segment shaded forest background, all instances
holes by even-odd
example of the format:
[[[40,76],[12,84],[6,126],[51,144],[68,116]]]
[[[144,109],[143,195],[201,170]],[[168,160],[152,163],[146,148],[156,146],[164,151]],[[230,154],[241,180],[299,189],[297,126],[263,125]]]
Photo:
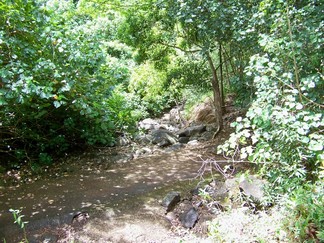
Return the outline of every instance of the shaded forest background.
[[[245,118],[238,118],[233,125],[237,131],[217,151],[231,157],[236,161],[248,160],[259,165],[260,175],[269,181],[269,197],[276,202],[286,196],[290,199],[291,221],[287,220],[287,227],[293,239],[310,240],[324,240],[323,189],[324,166],[323,103],[323,28],[323,1],[309,0],[304,1],[236,0],[225,1],[205,0],[113,0],[68,1],[50,0],[5,0],[0,3],[0,136],[1,172],[27,164],[35,172],[45,165],[49,165],[69,151],[87,146],[114,146],[116,136],[123,134],[131,137],[136,130],[136,122],[146,117],[157,116],[174,105],[186,102],[186,109],[190,112],[190,105],[207,96],[213,97],[219,131],[223,128],[224,101],[227,94],[234,95],[236,106],[249,108]]]

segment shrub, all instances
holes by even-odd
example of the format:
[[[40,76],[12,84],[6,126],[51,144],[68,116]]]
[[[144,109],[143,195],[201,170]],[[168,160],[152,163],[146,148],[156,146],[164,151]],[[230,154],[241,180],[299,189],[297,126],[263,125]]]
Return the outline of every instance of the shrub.
[[[117,94],[116,87],[120,84],[128,82],[129,70],[132,66],[130,49],[114,40],[114,36],[110,31],[117,21],[118,16],[109,16],[95,18],[77,11],[71,1],[53,1],[49,2],[19,1],[1,3],[0,14],[0,111],[0,130],[2,138],[0,142],[0,153],[7,156],[3,163],[29,162],[38,161],[45,165],[52,161],[52,156],[59,155],[71,148],[88,144],[96,144],[109,145],[113,143],[115,132],[133,121],[127,117],[128,108],[122,108],[126,101]]]

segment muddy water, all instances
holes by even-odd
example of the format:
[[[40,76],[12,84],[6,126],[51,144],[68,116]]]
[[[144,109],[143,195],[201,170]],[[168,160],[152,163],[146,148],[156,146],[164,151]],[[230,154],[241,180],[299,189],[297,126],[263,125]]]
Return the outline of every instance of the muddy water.
[[[86,211],[91,215],[87,223],[93,227],[88,230],[94,233],[94,228],[98,230],[103,223],[107,221],[112,222],[113,218],[121,226],[124,218],[132,221],[141,220],[140,215],[146,215],[148,219],[163,209],[158,204],[168,190],[181,190],[195,187],[196,182],[191,179],[196,177],[201,164],[199,156],[205,156],[206,149],[196,148],[183,148],[175,152],[162,152],[149,156],[132,160],[124,164],[114,164],[110,166],[102,166],[102,161],[98,167],[94,162],[90,166],[86,166],[87,160],[97,161],[95,153],[71,165],[74,169],[57,178],[52,177],[36,181],[30,184],[24,184],[17,187],[1,188],[0,199],[0,240],[6,239],[6,242],[18,242],[22,237],[22,232],[17,225],[13,224],[13,216],[8,212],[10,208],[21,209],[24,216],[23,220],[28,222],[26,229],[30,242],[54,242],[63,237],[70,237],[55,229],[64,226],[71,227],[71,221],[74,214],[79,211]],[[108,242],[108,239],[115,239],[120,242],[113,234],[107,235],[97,232],[103,242]],[[99,242],[97,236],[91,238],[93,242]],[[90,241],[90,236],[85,237],[84,242]],[[109,164],[109,153],[106,159]],[[130,239],[129,242],[137,242]],[[162,230],[161,227],[155,230]],[[157,224],[161,224],[160,220]],[[152,226],[150,221],[148,224]]]

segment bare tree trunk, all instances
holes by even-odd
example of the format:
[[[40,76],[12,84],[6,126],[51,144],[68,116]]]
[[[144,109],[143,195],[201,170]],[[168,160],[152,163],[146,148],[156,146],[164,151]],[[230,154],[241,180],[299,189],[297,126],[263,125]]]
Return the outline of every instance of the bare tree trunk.
[[[219,43],[219,54],[220,70],[220,86],[221,102],[222,112],[225,111],[224,98],[225,100],[224,95],[224,87],[223,70],[222,49],[222,45],[223,44]]]
[[[223,111],[222,113],[221,96],[219,86],[219,82],[215,66],[214,65],[213,61],[209,53],[206,54],[209,65],[212,72],[212,86],[213,90],[214,102],[216,117],[216,121],[218,128],[214,135],[214,137],[216,136],[219,131],[223,128],[223,122],[222,117]]]

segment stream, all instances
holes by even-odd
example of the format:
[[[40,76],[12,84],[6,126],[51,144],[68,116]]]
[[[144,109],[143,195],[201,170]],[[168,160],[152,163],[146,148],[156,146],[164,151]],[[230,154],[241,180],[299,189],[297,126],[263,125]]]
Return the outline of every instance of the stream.
[[[197,185],[197,172],[201,166],[201,158],[209,156],[215,145],[206,142],[193,146],[187,145],[175,151],[168,151],[160,150],[148,155],[133,159],[126,163],[112,163],[109,159],[111,155],[109,148],[86,153],[82,156],[70,158],[66,170],[59,173],[47,172],[51,175],[28,184],[21,184],[14,186],[0,187],[0,240],[8,242],[18,242],[23,239],[23,232],[14,221],[9,209],[22,209],[23,221],[29,221],[26,225],[26,232],[29,242],[70,242],[74,240],[78,242],[179,242],[179,238],[170,233],[170,224],[165,218],[163,209],[160,205],[162,199],[170,191],[179,190],[182,195],[186,193]],[[90,217],[84,225],[80,226],[71,224],[73,216],[78,212],[88,212]]]

